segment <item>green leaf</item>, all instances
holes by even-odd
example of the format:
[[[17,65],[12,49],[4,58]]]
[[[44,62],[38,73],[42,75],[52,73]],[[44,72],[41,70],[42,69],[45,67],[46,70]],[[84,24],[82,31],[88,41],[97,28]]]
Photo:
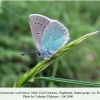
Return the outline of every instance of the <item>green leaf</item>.
[[[100,87],[100,84],[93,83],[89,82],[87,82],[76,80],[65,79],[61,78],[47,77],[37,77],[33,80],[40,80],[44,81],[42,80],[46,81],[57,82],[69,84],[79,85],[86,86],[99,87]]]
[[[56,55],[52,56],[49,60],[45,60],[40,62],[29,71],[30,72],[25,73],[25,75],[22,75],[24,76],[20,78],[19,81],[14,84],[14,87],[21,87],[25,85],[29,80],[35,77],[35,75],[36,75],[40,72],[46,68],[51,64],[56,61],[57,57],[58,58],[66,52],[70,50],[74,47],[80,43],[84,40],[93,35],[99,32],[100,32],[100,31],[96,31],[96,32],[89,33],[79,38],[74,41],[73,41],[66,45],[57,52]]]

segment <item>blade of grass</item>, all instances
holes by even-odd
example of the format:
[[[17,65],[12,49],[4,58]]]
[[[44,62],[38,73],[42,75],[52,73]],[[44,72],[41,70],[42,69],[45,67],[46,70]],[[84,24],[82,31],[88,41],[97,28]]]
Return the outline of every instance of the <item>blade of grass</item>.
[[[29,71],[30,72],[25,73],[25,75],[19,79],[19,81],[15,83],[13,87],[21,87],[25,85],[28,81],[34,77],[36,76],[34,75],[36,75],[40,72],[46,68],[55,61],[57,61],[55,60],[61,56],[61,55],[70,50],[84,40],[89,37],[99,32],[100,32],[100,31],[96,31],[96,32],[89,33],[79,38],[74,41],[71,42],[59,50],[56,54],[56,55],[53,56],[49,59],[51,60],[45,60],[40,62]]]
[[[69,84],[80,85],[85,86],[96,87],[100,87],[100,84],[88,82],[81,81],[75,80],[65,79],[61,78],[47,77],[36,77],[35,76],[34,81],[37,80],[42,80],[52,82],[57,82]]]

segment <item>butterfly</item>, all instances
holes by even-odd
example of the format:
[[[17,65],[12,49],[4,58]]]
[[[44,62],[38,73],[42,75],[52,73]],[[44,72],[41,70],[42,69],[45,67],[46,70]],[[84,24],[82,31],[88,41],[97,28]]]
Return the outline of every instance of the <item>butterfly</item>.
[[[69,33],[67,28],[62,24],[56,20],[53,20],[43,15],[37,14],[31,14],[29,17],[30,26],[31,28],[32,34],[34,38],[35,42],[36,45],[38,50],[37,55],[40,56],[44,57],[44,59],[49,59],[54,55],[56,54],[59,49],[60,49],[68,42],[69,38]]]

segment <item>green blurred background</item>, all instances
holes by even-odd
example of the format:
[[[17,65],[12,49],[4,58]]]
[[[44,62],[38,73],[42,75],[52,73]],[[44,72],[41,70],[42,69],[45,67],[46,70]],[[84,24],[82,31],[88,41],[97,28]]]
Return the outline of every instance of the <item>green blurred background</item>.
[[[53,19],[59,20],[61,22],[69,29],[70,35],[71,38],[69,42],[74,40],[86,34],[87,33],[92,32],[98,30],[100,30],[100,3],[98,0],[97,2],[93,1],[81,1],[83,2],[77,1],[40,1],[9,1],[3,1],[0,6],[0,87],[12,87],[15,81],[16,81],[27,71],[32,68],[39,62],[39,58],[37,57],[35,53],[30,54],[22,57],[20,54],[26,51],[35,51],[36,49],[30,28],[29,21],[29,15],[32,14],[41,14]],[[75,80],[85,81],[97,83],[100,83],[100,35],[96,33],[96,35],[89,38],[85,41],[84,41],[73,49],[61,57],[54,63],[38,75],[36,76],[52,77],[56,77]],[[41,86],[50,87],[76,87],[75,85],[60,83],[43,82],[39,81],[35,81],[34,83],[30,83],[30,82],[25,86],[30,87],[43,87]]]

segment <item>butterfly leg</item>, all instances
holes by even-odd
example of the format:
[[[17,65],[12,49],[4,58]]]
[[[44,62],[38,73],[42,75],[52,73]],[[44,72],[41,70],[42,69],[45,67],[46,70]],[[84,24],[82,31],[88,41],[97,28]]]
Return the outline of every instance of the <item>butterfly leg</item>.
[[[46,57],[44,57],[44,60],[50,60],[50,58]]]
[[[50,54],[52,56],[57,56],[57,54],[52,52],[49,52],[48,50],[48,54]]]

